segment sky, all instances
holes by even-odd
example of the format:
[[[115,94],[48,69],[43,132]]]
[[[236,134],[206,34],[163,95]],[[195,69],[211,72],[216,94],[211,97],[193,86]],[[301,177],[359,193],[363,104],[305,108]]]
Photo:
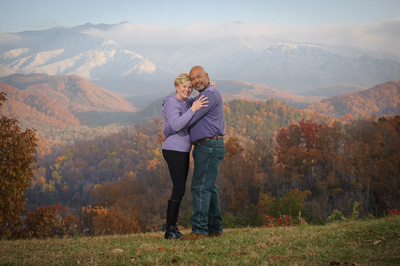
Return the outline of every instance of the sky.
[[[15,33],[28,30],[41,30],[59,26],[66,27],[72,27],[88,23],[97,24],[117,24],[123,22],[128,22],[136,26],[125,30],[124,34],[132,34],[147,41],[158,42],[171,42],[171,38],[180,41],[187,39],[191,39],[232,35],[241,35],[245,36],[261,34],[268,35],[273,38],[290,39],[301,42],[321,42],[344,45],[355,45],[367,49],[379,49],[400,55],[400,0],[236,0],[213,0],[193,1],[161,0],[46,0],[0,0],[0,33]]]

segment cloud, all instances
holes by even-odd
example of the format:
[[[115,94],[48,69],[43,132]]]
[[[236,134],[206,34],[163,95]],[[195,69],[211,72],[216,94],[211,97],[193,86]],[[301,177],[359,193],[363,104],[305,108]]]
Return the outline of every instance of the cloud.
[[[56,27],[60,26],[58,22],[56,20],[52,19],[47,19],[43,21],[38,25],[35,26],[39,29],[46,29],[54,27]]]
[[[86,33],[91,35],[104,37],[112,39],[123,45],[130,47],[141,46],[165,46],[188,45],[195,43],[204,42],[208,40],[215,40],[224,38],[241,37],[245,38],[259,36],[266,37],[272,40],[309,43],[322,43],[336,45],[350,45],[360,47],[366,49],[378,50],[400,54],[400,18],[384,21],[378,24],[356,26],[352,27],[338,26],[328,26],[317,28],[306,28],[284,27],[262,24],[246,24],[238,21],[227,24],[221,24],[217,25],[209,24],[196,24],[185,27],[177,27],[161,25],[157,26],[123,23],[114,26],[111,30],[92,29]]]
[[[386,51],[390,51],[400,55],[400,18],[384,21],[382,23],[375,25],[366,26],[359,35],[361,40],[372,48],[378,47],[380,49]]]
[[[11,49],[17,48],[14,46],[21,40],[21,36],[17,35],[18,34],[0,33],[0,51],[1,53]]]

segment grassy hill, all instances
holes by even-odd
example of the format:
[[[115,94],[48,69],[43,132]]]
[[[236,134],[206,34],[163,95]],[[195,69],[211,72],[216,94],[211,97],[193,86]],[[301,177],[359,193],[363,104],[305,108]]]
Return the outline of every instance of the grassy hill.
[[[222,237],[189,242],[180,240],[164,240],[162,232],[139,234],[96,237],[91,238],[81,237],[62,239],[0,241],[1,252],[0,257],[1,264],[7,265],[11,264],[20,265],[26,264],[35,265],[78,264],[119,265],[133,264],[148,265],[164,265],[168,264],[191,265],[327,265],[400,265],[400,215],[380,219],[375,219],[364,221],[354,221],[318,226],[303,225],[298,227],[251,228],[225,230]],[[183,232],[189,233],[188,229]]]

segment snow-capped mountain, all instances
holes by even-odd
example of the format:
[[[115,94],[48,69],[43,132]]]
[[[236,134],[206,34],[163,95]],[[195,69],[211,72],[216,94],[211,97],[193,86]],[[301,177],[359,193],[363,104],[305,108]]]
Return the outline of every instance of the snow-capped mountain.
[[[342,84],[371,87],[377,84],[391,80],[397,80],[400,76],[400,59],[393,55],[389,58],[385,53],[369,52],[353,47],[338,47],[319,44],[301,44],[273,42],[261,37],[257,37],[250,39],[237,38],[226,40],[212,41],[193,46],[181,47],[172,53],[158,54],[154,58],[149,50],[144,49],[139,52],[148,58],[158,66],[166,71],[170,70],[176,73],[183,70],[189,71],[190,67],[195,64],[207,66],[207,70],[212,79],[237,79],[255,83],[261,83],[277,89],[299,93],[318,88]]]
[[[13,42],[0,42],[0,77],[15,73],[42,73],[51,75],[60,74],[77,74],[113,92],[128,96],[143,95],[157,95],[161,97],[173,91],[173,79],[181,72],[188,72],[193,65],[203,65],[212,79],[231,79],[263,84],[276,89],[298,93],[322,87],[333,87],[339,84],[355,86],[370,87],[380,83],[400,79],[400,59],[393,55],[364,50],[356,47],[348,47],[317,44],[278,42],[261,36],[202,41],[195,44],[168,45],[142,40],[140,45],[135,45],[122,41],[126,38],[134,38],[134,36],[123,36],[123,29],[135,26],[126,22],[115,25],[97,25],[87,24],[71,28],[54,28],[49,30],[24,32],[8,35]]]
[[[105,83],[110,85],[112,81],[117,81],[112,91],[122,93],[131,89],[134,90],[135,84],[132,79],[139,83],[144,80],[151,78],[158,73],[155,65],[151,61],[136,53],[123,48],[122,46],[111,40],[103,38],[90,36],[80,32],[80,27],[71,29],[65,28],[55,28],[47,30],[23,32],[16,34],[18,40],[15,44],[15,48],[4,51],[0,48],[1,53],[0,58],[0,76],[4,76],[11,73],[21,73],[25,74],[36,73],[41,73],[50,75],[67,74],[75,74],[92,81],[101,85]],[[131,86],[122,88],[118,81],[127,84]]]

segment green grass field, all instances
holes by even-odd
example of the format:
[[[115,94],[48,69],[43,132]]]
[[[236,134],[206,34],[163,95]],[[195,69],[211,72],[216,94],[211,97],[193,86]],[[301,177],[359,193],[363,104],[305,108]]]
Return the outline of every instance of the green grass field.
[[[387,218],[362,221],[352,221],[344,223],[336,223],[323,226],[304,225],[297,227],[254,228],[236,229],[227,229],[220,238],[211,238],[197,241],[165,240],[162,232],[126,235],[120,235],[97,237],[82,237],[61,239],[29,240],[1,240],[0,265],[71,265],[82,264],[115,265],[137,264],[142,265],[166,265],[170,264],[187,265],[330,265],[400,265],[400,216],[392,216]],[[191,230],[183,230],[186,235]]]

